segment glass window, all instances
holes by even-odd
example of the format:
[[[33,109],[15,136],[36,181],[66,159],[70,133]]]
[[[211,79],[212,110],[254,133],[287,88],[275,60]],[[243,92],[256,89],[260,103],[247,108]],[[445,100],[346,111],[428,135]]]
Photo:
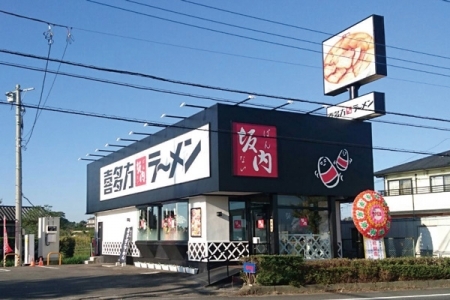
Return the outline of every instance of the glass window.
[[[158,240],[158,206],[152,206],[150,207],[142,208],[138,210],[139,215],[139,219],[137,239],[140,240]]]
[[[434,176],[430,177],[431,183],[431,188],[432,192],[446,192],[450,191],[450,175],[441,175],[439,176]]]
[[[394,180],[388,181],[389,194],[390,196],[395,195],[408,195],[412,194],[412,180],[410,179],[403,179],[399,180]]]
[[[188,240],[188,204],[185,200],[184,202],[177,202],[173,203],[163,204],[161,208],[161,217],[160,240]]]
[[[299,208],[278,208],[278,219],[279,235],[281,240],[285,236],[292,234],[320,234],[329,232],[328,215],[328,210],[321,210],[305,208]]]
[[[283,195],[279,195],[278,198],[278,206],[286,206],[309,207],[315,207],[328,208],[328,202],[327,197],[321,196],[297,196]]]
[[[230,241],[248,241],[247,235],[245,201],[230,201],[229,203],[230,225],[231,226],[230,231]]]

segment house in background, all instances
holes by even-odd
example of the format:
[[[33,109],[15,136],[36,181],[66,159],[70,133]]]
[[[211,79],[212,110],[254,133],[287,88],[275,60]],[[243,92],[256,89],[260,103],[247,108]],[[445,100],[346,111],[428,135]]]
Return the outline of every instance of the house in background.
[[[9,243],[10,247],[14,248],[15,242],[15,213],[16,209],[15,206],[9,206],[1,205],[0,208],[0,215],[1,225],[3,228],[3,222],[5,217],[6,221],[6,229]],[[22,218],[27,215],[32,211],[33,207],[27,206],[22,206]],[[2,239],[1,239],[3,242],[4,233],[3,229],[2,231],[1,229],[1,235]],[[3,246],[1,250],[0,249],[1,258],[3,258]]]
[[[389,206],[393,222],[389,236],[397,238],[411,236],[415,239],[415,252],[425,254],[443,256],[450,256],[450,150],[436,155],[427,157],[375,172],[375,176],[384,180],[384,190],[380,191]]]
[[[389,257],[429,255],[440,256],[450,256],[450,151],[442,153],[395,166],[373,173],[376,177],[384,179],[384,190],[379,191],[383,196],[390,209],[392,220],[391,229],[385,238],[386,254]],[[364,251],[362,243],[362,237],[355,227],[352,220],[342,220],[341,229],[343,248],[343,256],[351,258],[364,257]]]
[[[86,228],[95,228],[95,217],[90,217],[92,218],[87,219]]]

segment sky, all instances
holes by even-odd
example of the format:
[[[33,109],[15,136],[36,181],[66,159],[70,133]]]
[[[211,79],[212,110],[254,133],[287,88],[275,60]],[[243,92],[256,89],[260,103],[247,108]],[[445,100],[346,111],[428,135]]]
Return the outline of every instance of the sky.
[[[157,127],[143,127],[144,121],[171,125],[176,119],[160,118],[163,113],[188,117],[199,110],[180,106],[182,102],[204,106],[241,101],[251,94],[263,94],[297,99],[285,109],[300,113],[322,107],[319,103],[336,104],[350,99],[347,92],[333,97],[324,95],[323,87],[321,42],[373,14],[384,16],[388,76],[361,87],[360,95],[375,91],[385,93],[387,114],[372,121],[374,172],[425,156],[413,152],[439,153],[450,149],[448,106],[450,58],[450,35],[446,32],[450,24],[450,3],[440,0],[380,0],[376,1],[346,0],[238,0],[233,1],[179,0],[130,1],[120,0],[70,1],[2,0],[0,4],[0,90],[5,93],[14,90],[18,83],[22,89],[35,88],[22,94],[22,103],[31,107],[25,108],[23,134],[23,205],[50,205],[54,211],[63,211],[69,221],[78,222],[91,217],[86,214],[86,165],[90,162],[77,160],[104,148],[106,143],[126,145],[130,142],[116,142],[117,138],[140,139],[137,135],[129,136],[130,131],[152,133],[162,129]],[[15,205],[15,110],[3,97],[0,101],[0,135],[1,139],[0,196],[4,205]],[[252,106],[273,107],[285,104],[285,100],[259,96],[251,100]],[[195,87],[191,84],[223,88],[235,92]],[[381,180],[374,178],[376,190],[384,189]],[[412,118],[391,113],[402,113],[422,117]],[[46,58],[74,63],[64,64]],[[385,122],[403,123],[407,125],[396,125]],[[112,72],[104,70],[115,70],[128,72]],[[38,105],[45,109],[36,111]]]

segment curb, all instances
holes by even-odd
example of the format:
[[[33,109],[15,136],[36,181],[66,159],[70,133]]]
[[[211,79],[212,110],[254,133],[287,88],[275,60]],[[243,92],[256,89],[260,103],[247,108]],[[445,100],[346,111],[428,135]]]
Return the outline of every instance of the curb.
[[[306,294],[330,292],[347,292],[370,291],[391,290],[414,289],[430,289],[428,288],[450,287],[450,279],[444,279],[442,280],[414,281],[379,282],[363,283],[348,283],[324,285],[319,284],[296,287],[287,285],[275,286],[261,286],[257,285],[249,286],[245,285],[235,294],[239,296],[252,295],[285,294]]]

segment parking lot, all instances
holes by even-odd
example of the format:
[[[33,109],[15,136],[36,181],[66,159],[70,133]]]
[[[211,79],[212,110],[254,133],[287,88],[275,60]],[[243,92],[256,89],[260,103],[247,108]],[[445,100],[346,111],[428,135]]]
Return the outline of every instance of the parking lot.
[[[230,294],[231,289],[225,289],[217,287],[204,287],[205,283],[201,276],[181,273],[161,271],[137,268],[133,266],[121,266],[97,264],[93,265],[67,265],[35,266],[0,268],[0,299],[115,299],[157,297],[187,297]]]

